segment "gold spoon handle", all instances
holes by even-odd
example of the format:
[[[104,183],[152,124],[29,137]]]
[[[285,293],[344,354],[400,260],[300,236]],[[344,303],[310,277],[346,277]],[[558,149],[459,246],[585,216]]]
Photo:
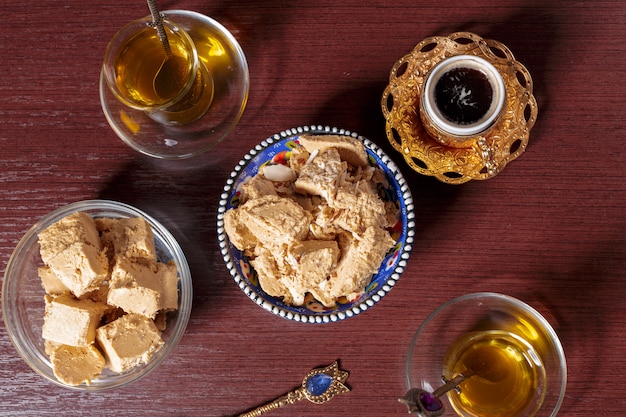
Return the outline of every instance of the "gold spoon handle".
[[[298,388],[276,399],[271,402],[256,408],[255,409],[238,416],[241,417],[257,417],[270,411],[275,410],[284,406],[292,404],[305,398],[303,388]]]
[[[148,5],[150,10],[153,22],[156,27],[158,36],[162,43],[165,53],[168,58],[172,56],[171,50],[167,36],[165,31],[161,14],[159,11],[155,0],[147,0]]]
[[[340,393],[346,393],[351,390],[345,383],[349,373],[340,369],[336,360],[334,363],[323,368],[317,368],[310,371],[303,380],[301,386],[278,398],[269,403],[265,404],[238,416],[239,417],[258,417],[265,413],[299,401],[305,398],[311,402],[317,404],[325,403]]]

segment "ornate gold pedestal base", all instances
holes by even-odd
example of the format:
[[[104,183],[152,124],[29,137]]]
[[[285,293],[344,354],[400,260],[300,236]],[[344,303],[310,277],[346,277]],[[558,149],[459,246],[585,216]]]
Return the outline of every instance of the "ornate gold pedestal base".
[[[418,44],[413,51],[396,62],[390,73],[390,81],[382,96],[381,105],[386,122],[387,137],[396,150],[401,153],[411,168],[422,174],[433,176],[446,183],[459,184],[475,179],[488,179],[502,171],[508,162],[515,159],[525,151],[529,138],[529,131],[534,126],[537,115],[537,104],[533,94],[532,79],[527,69],[515,59],[510,50],[500,42],[484,39],[470,32],[456,32],[447,37],[429,37]],[[446,58],[463,54],[480,56],[493,64],[503,77],[506,89],[506,104],[503,114],[493,127],[468,148],[446,147],[431,137],[426,131],[420,116],[419,102],[424,83],[431,68]]]

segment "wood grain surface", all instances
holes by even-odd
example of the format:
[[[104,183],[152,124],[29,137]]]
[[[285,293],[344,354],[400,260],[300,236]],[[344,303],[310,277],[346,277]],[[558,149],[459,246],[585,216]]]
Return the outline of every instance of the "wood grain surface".
[[[544,314],[558,331],[568,360],[568,387],[560,415],[571,417],[626,415],[624,376],[626,368],[626,182],[626,4],[622,1],[467,0],[449,1],[371,0],[159,1],[161,9],[189,9],[214,17],[230,30],[242,46],[249,62],[251,86],[247,109],[232,135],[209,153],[180,163],[159,161],[142,156],[125,145],[108,126],[99,104],[98,79],[105,46],[117,29],[130,20],[150,14],[145,2],[114,0],[108,2],[3,0],[0,9],[0,273],[22,235],[44,214],[69,202],[102,197],[132,204],[160,220],[179,241],[189,259],[195,291],[191,318],[185,335],[166,362],[147,377],[123,388],[96,394],[79,393],[52,385],[32,371],[13,348],[4,326],[0,326],[0,416],[232,416],[295,389],[309,370],[339,360],[352,390],[323,405],[302,402],[270,413],[274,416],[401,416],[408,412],[397,400],[405,391],[404,362],[412,335],[423,319],[441,303],[467,292],[495,290],[524,300]],[[268,313],[249,300],[230,277],[219,252],[216,236],[216,213],[221,189],[238,159],[261,140],[283,130],[309,124],[336,126],[362,134],[383,148],[397,162],[409,182],[417,210],[416,240],[408,267],[392,291],[373,308],[353,318],[332,324],[312,325],[290,322]],[[393,64],[426,36],[447,35],[463,29],[505,43],[532,74],[540,112],[527,151],[495,178],[453,186],[413,173],[388,143],[379,102]]]

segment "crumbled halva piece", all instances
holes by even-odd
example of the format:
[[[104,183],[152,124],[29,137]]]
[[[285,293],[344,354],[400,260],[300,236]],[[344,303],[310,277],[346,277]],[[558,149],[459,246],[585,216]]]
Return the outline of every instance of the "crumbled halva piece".
[[[224,226],[226,232],[230,238],[232,244],[240,250],[244,251],[253,248],[258,244],[258,240],[255,236],[249,229],[246,224],[242,219],[243,213],[241,210],[227,210],[224,215]]]
[[[330,148],[321,152],[310,161],[309,161],[300,169],[300,173],[294,184],[294,191],[301,193],[317,195],[322,197],[328,202],[332,201],[335,197],[338,188],[347,171],[347,163],[342,161],[337,150]]]
[[[242,185],[241,190],[241,194],[240,199],[242,203],[248,200],[259,198],[266,195],[277,195],[276,190],[272,181],[266,179],[260,175],[256,175],[244,184]]]
[[[277,196],[267,195],[254,200],[250,200],[240,208],[240,219],[255,237],[260,242],[267,246],[288,244],[294,240],[302,240],[307,234],[309,229],[310,215],[299,205],[290,199]]]
[[[361,141],[353,137],[344,135],[312,135],[304,134],[299,137],[300,144],[310,153],[317,151],[322,152],[332,148],[338,151],[342,160],[354,167],[363,167],[369,165],[366,151]]]
[[[294,304],[303,305],[306,293],[310,293],[314,295],[318,294],[321,285],[332,273],[337,266],[338,259],[340,254],[337,242],[320,240],[320,241],[311,240],[304,241],[297,245],[291,250],[290,257],[295,258],[294,268],[295,272],[293,276],[280,278],[286,281],[285,285],[293,296]],[[334,301],[328,304],[333,305]]]
[[[345,234],[344,237],[350,236],[348,245],[344,243],[344,249],[340,260],[335,271],[331,274],[330,278],[326,283],[324,290],[329,297],[338,297],[348,295],[354,292],[355,288],[364,288],[369,282],[371,276],[377,272],[387,252],[395,243],[387,231],[379,227],[370,227],[361,235],[356,236]]]
[[[336,199],[331,203],[335,211],[334,218],[336,226],[356,234],[363,234],[368,227],[376,227],[385,228],[393,226],[393,224],[389,224],[386,215],[387,208],[382,200],[375,194],[371,190],[364,182],[360,181],[355,184],[349,184],[345,183],[340,186],[338,190]]]
[[[96,337],[98,344],[102,348],[111,370],[120,373],[142,364],[147,363],[154,354],[163,344],[160,333],[152,320],[142,315],[129,313],[112,322],[98,328]]]
[[[140,260],[143,262],[156,262],[157,259],[153,234],[150,226],[146,220],[137,216],[136,218],[122,218],[118,219],[106,218],[98,218],[94,220],[101,237],[103,244],[109,249],[109,253],[113,260],[121,257],[134,260]]]
[[[271,250],[261,247],[257,254],[250,262],[259,275],[260,284],[265,292],[273,296],[284,297],[284,302],[295,305],[303,305],[307,293],[313,293],[336,267],[339,255],[339,249],[336,241],[316,241],[310,240],[296,243],[293,247],[283,247],[283,251],[278,255],[275,248]]]
[[[98,349],[94,345],[82,346],[75,346],[61,345],[54,350],[50,355],[54,375],[61,382],[68,385],[73,386],[79,385],[83,383],[90,384],[93,379],[100,375],[105,365],[105,359]]]
[[[302,168],[309,160],[313,156],[302,146],[297,146],[292,149],[290,158],[288,162],[289,166],[296,175],[299,176]],[[319,151],[315,151],[315,157]]]
[[[292,150],[288,168],[296,174],[295,181],[275,185],[271,196],[258,190],[269,189],[261,172],[247,182],[256,191],[247,193],[240,206],[225,212],[225,229],[233,245],[244,252],[258,275],[259,283],[267,294],[282,298],[287,304],[302,305],[311,296],[327,307],[332,307],[340,297],[356,297],[362,292],[380,266],[387,252],[395,243],[386,229],[397,223],[398,210],[393,203],[383,201],[378,194],[379,188],[388,186],[385,176],[376,168],[369,166],[367,155],[363,144],[355,138],[329,135],[311,136],[302,134],[299,145]]]
[[[257,273],[261,288],[269,295],[277,297],[282,297],[285,302],[292,305],[294,302],[293,298],[282,279],[280,278],[291,273],[291,271],[283,271],[284,265],[280,265],[277,261],[280,257],[275,255],[272,251],[260,245],[256,250],[255,256],[251,257],[250,263]]]
[[[308,239],[327,240],[335,240],[338,234],[342,233],[343,231],[336,223],[337,211],[324,202],[320,204],[312,211],[313,219],[311,223]]]

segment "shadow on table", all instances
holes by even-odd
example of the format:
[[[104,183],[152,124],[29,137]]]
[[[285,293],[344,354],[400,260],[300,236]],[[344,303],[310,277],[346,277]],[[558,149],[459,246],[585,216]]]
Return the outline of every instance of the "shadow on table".
[[[236,39],[243,51],[250,66],[251,85],[250,100],[254,100],[257,104],[246,109],[246,118],[251,119],[258,115],[265,118],[267,106],[275,99],[275,92],[280,90],[285,78],[279,69],[282,62],[288,62],[292,59],[290,55],[291,51],[286,45],[289,41],[285,34],[284,30],[298,3],[294,0],[268,0],[261,2],[254,0],[223,0],[212,2],[206,2],[206,6],[200,7],[197,11],[211,17],[226,27]]]
[[[562,36],[560,32],[561,22],[568,14],[558,13],[548,2],[537,7],[525,7],[510,15],[508,19],[501,22],[466,22],[453,27],[444,27],[439,30],[438,35],[446,36],[451,33],[459,31],[466,31],[473,32],[486,39],[490,39],[501,42],[509,48],[517,61],[524,65],[530,73],[533,80],[533,93],[538,103],[538,115],[537,122],[531,133],[531,139],[528,146],[532,148],[533,142],[541,138],[542,125],[541,121],[550,110],[550,100],[547,75],[551,65],[556,65],[551,59],[553,50],[559,48]]]
[[[220,156],[216,154],[207,156],[202,166],[202,156],[184,161],[160,161],[141,156],[130,162],[100,191],[99,198],[125,202],[147,213],[165,226],[179,243],[188,261],[192,276],[194,292],[192,316],[206,310],[208,305],[214,306],[220,299],[220,293],[224,287],[223,283],[215,280],[224,280],[226,273],[215,273],[226,269],[219,251],[216,230],[216,216],[220,192],[229,174],[218,168],[217,160]],[[206,163],[206,159],[213,158],[214,162]]]
[[[433,178],[417,174],[404,163],[403,158],[388,142],[385,131],[385,121],[382,113],[380,101],[388,82],[388,76],[392,63],[388,69],[369,69],[381,74],[377,81],[356,83],[354,82],[324,103],[313,121],[350,130],[367,137],[383,149],[392,160],[399,166],[411,188],[416,205],[416,218],[419,219],[416,240],[418,242],[421,236],[428,235],[428,229],[433,227],[447,215],[461,194],[471,189],[475,192],[474,187],[468,184],[453,186],[444,184]],[[436,33],[428,34],[444,36],[457,31],[467,31],[474,32],[486,39],[493,39],[504,43],[513,53],[516,59],[528,68],[533,79],[535,96],[539,106],[538,122],[532,130],[528,148],[532,148],[533,141],[540,140],[542,135],[541,119],[544,112],[549,111],[549,96],[546,90],[546,73],[549,69],[551,52],[561,42],[557,24],[560,16],[543,7],[524,8],[512,14],[502,22],[487,23],[467,22],[440,28]],[[414,251],[419,250],[419,245],[415,245]],[[416,39],[415,44],[419,43],[422,39]],[[404,52],[395,58],[400,59]]]
[[[616,372],[609,367],[615,366],[605,358],[618,350],[620,343],[607,336],[615,331],[610,328],[615,325],[616,305],[622,301],[615,296],[616,286],[609,278],[616,275],[616,265],[609,260],[620,259],[623,249],[615,245],[621,238],[617,230],[613,240],[609,235],[597,248],[591,248],[584,258],[581,258],[576,268],[561,270],[552,265],[543,267],[537,274],[536,282],[529,282],[529,288],[543,288],[542,294],[529,289],[529,303],[537,307],[540,311],[553,326],[562,343],[566,359],[573,359],[568,365],[568,374],[571,380],[566,389],[565,401],[560,411],[562,415],[568,415],[586,402],[590,391],[606,386],[607,376]],[[602,397],[621,401],[622,396],[610,389]],[[559,307],[565,305],[569,306],[567,315],[560,314]],[[583,381],[575,376],[583,373],[588,377]]]

